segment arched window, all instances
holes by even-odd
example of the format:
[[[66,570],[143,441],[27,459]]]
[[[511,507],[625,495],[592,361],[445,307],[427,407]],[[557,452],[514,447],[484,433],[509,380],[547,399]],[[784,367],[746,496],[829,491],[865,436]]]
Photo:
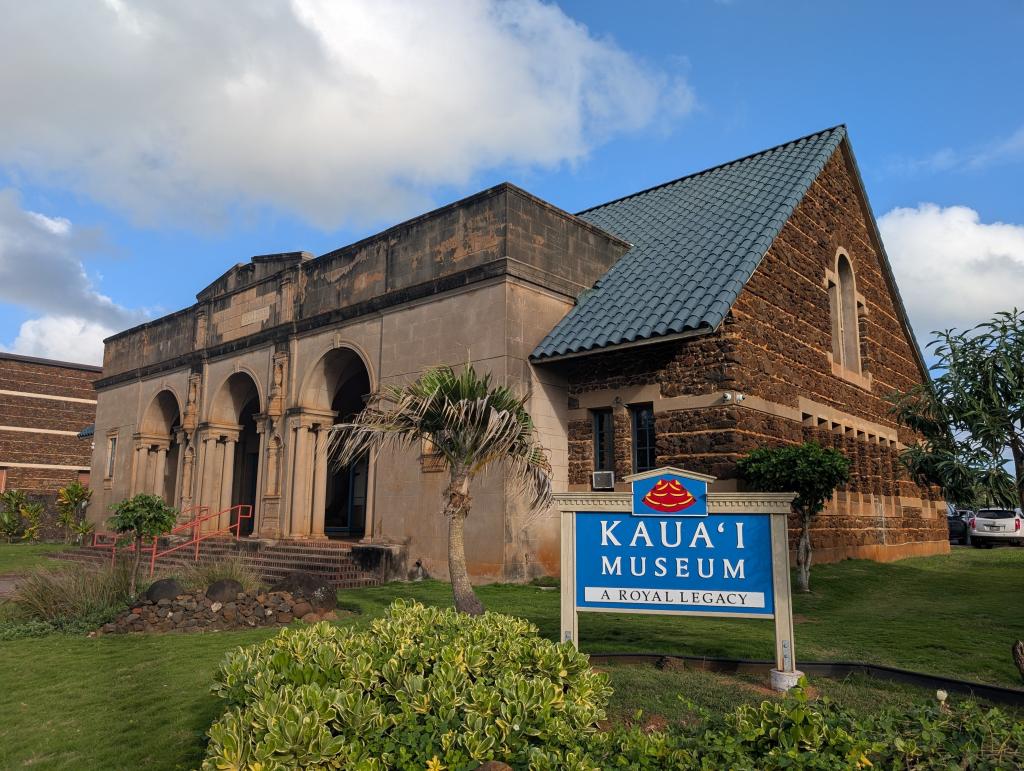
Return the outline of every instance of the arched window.
[[[846,371],[861,374],[858,300],[855,275],[848,255],[842,251],[838,251],[835,272],[829,276],[828,281],[832,327],[833,361]]]

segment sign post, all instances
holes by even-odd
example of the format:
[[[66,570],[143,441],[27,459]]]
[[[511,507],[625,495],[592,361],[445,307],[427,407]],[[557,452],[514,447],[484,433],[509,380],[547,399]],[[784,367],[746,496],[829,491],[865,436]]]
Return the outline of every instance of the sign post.
[[[783,691],[793,687],[801,675],[795,665],[787,528],[793,493],[708,493],[713,477],[668,467],[627,477],[632,493],[568,493],[553,496],[561,514],[561,640],[579,646],[578,612],[608,612],[773,619],[775,623],[776,665],[771,674],[772,688]]]

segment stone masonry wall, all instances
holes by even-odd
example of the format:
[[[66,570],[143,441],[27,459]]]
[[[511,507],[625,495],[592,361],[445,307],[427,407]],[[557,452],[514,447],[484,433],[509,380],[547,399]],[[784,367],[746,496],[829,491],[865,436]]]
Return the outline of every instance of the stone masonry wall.
[[[887,558],[946,550],[946,522],[939,515],[941,492],[916,486],[900,463],[895,439],[907,444],[913,437],[890,418],[886,396],[926,378],[900,317],[848,159],[841,145],[796,210],[735,303],[725,323],[714,333],[681,341],[582,357],[565,363],[571,405],[585,394],[607,393],[610,407],[617,390],[653,386],[660,398],[705,397],[724,392],[745,394],[747,402],[703,404],[688,409],[660,409],[655,398],[658,463],[711,474],[734,487],[737,458],[757,447],[813,439],[842,451],[852,462],[851,478],[815,525],[816,558],[837,559],[848,555]],[[835,254],[842,247],[850,256],[864,308],[859,320],[863,374],[871,379],[833,374],[831,314],[825,272],[835,270]],[[570,485],[587,485],[593,466],[592,422],[577,411],[569,426]],[[616,477],[629,472],[629,431],[616,431],[616,458],[627,461]],[[848,416],[847,424],[820,419],[819,411]],[[857,429],[862,424],[876,427],[874,431]]]
[[[17,489],[50,504],[58,488],[78,479],[81,474],[89,469],[91,456],[91,441],[73,436],[95,420],[95,393],[92,384],[100,375],[98,368],[67,366],[57,362],[0,354],[0,392],[0,418],[0,468],[6,489]]]

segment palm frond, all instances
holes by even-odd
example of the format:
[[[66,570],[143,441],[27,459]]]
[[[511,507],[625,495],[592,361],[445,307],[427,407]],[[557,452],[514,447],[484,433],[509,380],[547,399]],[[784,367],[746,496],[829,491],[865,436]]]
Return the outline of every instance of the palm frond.
[[[450,470],[457,469],[472,477],[493,463],[503,467],[517,492],[529,495],[532,510],[544,508],[551,502],[550,464],[526,407],[526,399],[518,396],[509,387],[492,384],[489,374],[480,375],[468,364],[458,374],[451,367],[436,367],[425,372],[417,379],[403,386],[391,385],[374,394],[364,409],[350,421],[333,427],[326,450],[337,466],[344,466],[369,453],[414,447],[428,439]]]

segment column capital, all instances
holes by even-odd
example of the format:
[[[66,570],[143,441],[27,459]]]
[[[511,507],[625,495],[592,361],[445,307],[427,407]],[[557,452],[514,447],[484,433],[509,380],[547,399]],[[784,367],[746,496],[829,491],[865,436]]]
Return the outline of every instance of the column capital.
[[[311,429],[315,426],[329,426],[333,425],[338,413],[336,411],[305,408],[291,408],[286,413],[293,422],[294,426]]]

